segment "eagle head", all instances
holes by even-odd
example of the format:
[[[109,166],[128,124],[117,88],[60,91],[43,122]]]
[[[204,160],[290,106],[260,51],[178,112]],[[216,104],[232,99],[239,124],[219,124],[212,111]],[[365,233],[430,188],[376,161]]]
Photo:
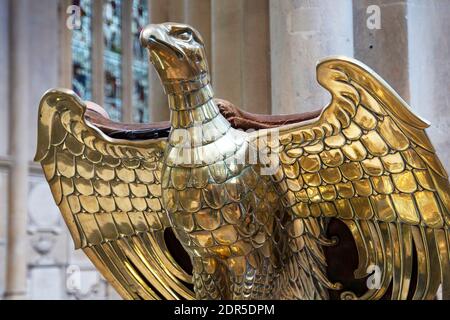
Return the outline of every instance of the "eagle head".
[[[142,31],[140,37],[140,41],[142,46],[148,49],[150,56],[150,60],[156,69],[164,86],[167,87],[175,83],[202,80],[202,83],[208,76],[208,65],[203,41],[198,31],[190,26],[184,24],[170,23],[152,24],[145,27]]]

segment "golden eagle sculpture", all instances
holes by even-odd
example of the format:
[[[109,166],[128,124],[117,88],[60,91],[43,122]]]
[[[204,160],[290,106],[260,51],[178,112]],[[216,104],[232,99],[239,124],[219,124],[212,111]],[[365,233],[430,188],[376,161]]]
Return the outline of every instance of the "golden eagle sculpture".
[[[241,111],[227,102],[214,100],[202,38],[191,26],[173,23],[146,26],[141,35],[141,42],[148,50],[166,92],[171,113],[170,123],[127,125],[113,122],[68,90],[51,90],[41,99],[36,160],[40,161],[54,197],[74,240],[76,248],[81,248],[107,280],[126,299],[328,299],[337,292],[340,299],[434,299],[440,285],[444,298],[450,299],[450,193],[448,177],[425,131],[429,125],[411,112],[406,103],[383,80],[367,67],[352,59],[337,57],[325,59],[317,65],[317,81],[331,93],[331,103],[318,113],[286,116],[258,116]],[[357,265],[353,266],[354,278],[365,280],[370,270],[378,272],[378,282],[358,293],[353,290],[351,281],[341,281],[332,267],[347,264],[353,249],[357,254]],[[330,236],[329,230],[332,223],[344,228],[352,241],[347,250],[333,251],[333,247],[342,244],[343,239]],[[189,256],[183,267],[182,256]],[[254,129],[250,133],[239,129]]]

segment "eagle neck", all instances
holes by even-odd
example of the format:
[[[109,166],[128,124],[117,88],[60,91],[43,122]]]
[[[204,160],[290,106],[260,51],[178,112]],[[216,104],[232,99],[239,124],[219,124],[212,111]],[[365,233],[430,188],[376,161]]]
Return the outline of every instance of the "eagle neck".
[[[171,128],[189,128],[195,125],[204,124],[216,118],[220,113],[218,108],[213,99],[214,95],[211,85],[208,83],[200,88],[195,90],[169,93],[168,98],[169,105],[171,112]]]

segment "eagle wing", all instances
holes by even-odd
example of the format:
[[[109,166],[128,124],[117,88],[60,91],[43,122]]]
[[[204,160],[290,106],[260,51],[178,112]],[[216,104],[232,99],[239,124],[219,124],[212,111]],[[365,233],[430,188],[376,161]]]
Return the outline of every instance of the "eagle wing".
[[[342,293],[341,298],[379,299],[389,291],[392,299],[407,299],[409,291],[414,299],[431,299],[435,297],[438,287],[442,284],[444,298],[450,299],[450,258],[449,254],[450,192],[448,177],[425,131],[429,125],[411,112],[407,105],[388,84],[367,67],[354,60],[345,58],[328,58],[317,65],[318,82],[330,92],[332,100],[316,120],[285,126],[279,128],[279,139],[269,143],[270,150],[278,155],[279,165],[272,177],[277,185],[283,205],[296,219],[301,219],[306,227],[303,232],[315,234],[321,231],[306,228],[311,219],[337,218],[346,224],[354,238],[359,257],[359,265],[354,274],[356,278],[366,277],[369,266],[377,266],[381,274],[379,286],[369,290],[361,298],[350,292]],[[269,132],[262,130],[255,133],[259,140]],[[417,264],[417,272],[413,272],[413,264]]]
[[[170,227],[167,215],[161,204],[160,174],[165,143],[164,139],[133,141],[113,139],[107,136],[85,119],[86,105],[70,90],[52,90],[45,94],[40,103],[38,130],[38,146],[35,160],[40,161],[55,200],[71,233],[76,248],[81,248],[102,274],[115,288],[124,299],[164,299],[193,298],[193,293],[186,284],[191,282],[191,277],[177,264],[167,248],[164,236],[165,229]]]

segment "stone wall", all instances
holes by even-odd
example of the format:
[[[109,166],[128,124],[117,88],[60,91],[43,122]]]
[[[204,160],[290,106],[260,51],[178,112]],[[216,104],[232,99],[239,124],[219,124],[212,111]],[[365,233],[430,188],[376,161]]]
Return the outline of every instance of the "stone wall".
[[[6,160],[8,154],[9,144],[9,107],[8,103],[9,81],[9,71],[7,67],[9,65],[8,44],[9,23],[8,14],[8,1],[4,0],[0,0],[0,48],[5,48],[0,50],[0,68],[3,70],[0,73],[0,163],[4,164],[0,167],[0,297],[4,295],[6,279],[6,260],[7,250],[6,246],[7,240],[7,223],[8,201],[8,164]]]
[[[272,113],[279,114],[316,110],[324,107],[329,99],[328,93],[317,84],[315,70],[317,61],[331,55],[353,56],[353,35],[352,0],[320,0],[308,1],[282,0],[270,2],[271,62],[272,104]]]
[[[62,81],[59,66],[61,21],[58,9],[58,1],[52,0],[33,1],[29,0],[0,0],[0,91],[0,296],[10,299],[62,299],[117,298],[117,294],[105,282],[82,252],[75,252],[72,241],[58,209],[55,205],[46,181],[39,166],[32,162],[36,146],[38,103],[44,92],[50,88],[60,86]],[[81,283],[80,288],[73,284]]]

